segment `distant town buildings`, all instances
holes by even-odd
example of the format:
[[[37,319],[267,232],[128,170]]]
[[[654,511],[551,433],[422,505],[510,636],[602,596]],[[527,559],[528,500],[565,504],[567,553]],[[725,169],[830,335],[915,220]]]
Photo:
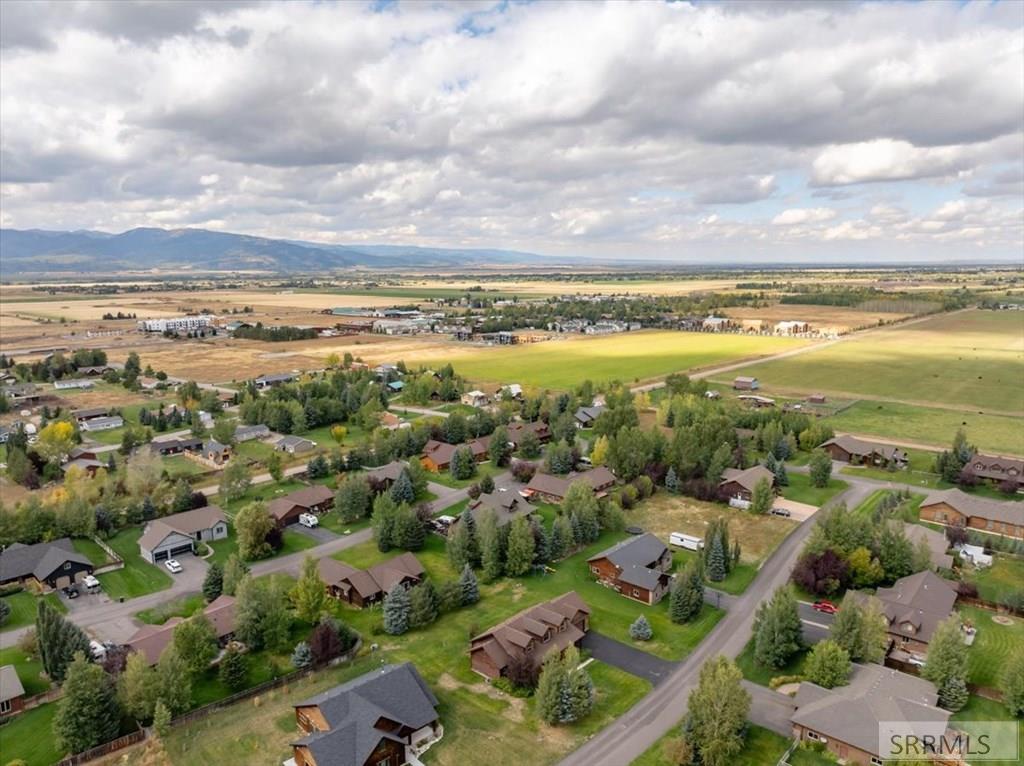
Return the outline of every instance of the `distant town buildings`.
[[[212,325],[214,318],[210,315],[195,315],[182,317],[139,320],[136,325],[141,332],[188,332],[206,328]]]

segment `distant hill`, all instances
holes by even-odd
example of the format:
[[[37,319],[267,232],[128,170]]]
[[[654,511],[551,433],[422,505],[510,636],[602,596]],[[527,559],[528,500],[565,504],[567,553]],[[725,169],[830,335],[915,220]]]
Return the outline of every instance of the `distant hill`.
[[[118,234],[94,231],[59,231],[0,229],[0,275],[56,272],[103,273],[157,269],[207,271],[259,270],[280,273],[308,273],[350,268],[468,267],[502,263],[534,263],[548,261],[544,256],[500,250],[449,249],[383,245],[333,245],[258,237],[200,229],[179,229],[137,228]]]

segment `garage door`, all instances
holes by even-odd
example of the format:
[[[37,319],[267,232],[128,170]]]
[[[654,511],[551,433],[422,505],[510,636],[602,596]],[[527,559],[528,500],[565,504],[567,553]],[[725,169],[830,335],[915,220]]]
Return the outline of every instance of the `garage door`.
[[[170,553],[172,557],[185,554],[189,554],[193,552],[193,548],[191,543],[187,544],[180,545],[170,549]]]
[[[86,577],[88,573],[83,570],[76,572],[75,577],[74,576],[75,583],[80,583]]]
[[[71,584],[71,578],[65,575],[61,575],[56,580],[56,588],[59,589],[67,587]]]

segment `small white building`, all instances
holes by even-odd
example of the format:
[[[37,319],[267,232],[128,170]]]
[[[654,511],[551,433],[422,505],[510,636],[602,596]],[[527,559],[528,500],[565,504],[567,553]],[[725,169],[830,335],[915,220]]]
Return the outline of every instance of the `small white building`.
[[[109,430],[122,427],[124,424],[123,418],[117,414],[112,416],[108,416],[86,419],[80,423],[81,430],[88,432],[93,432]]]
[[[54,388],[58,390],[87,389],[94,387],[94,381],[87,379],[69,379],[54,381]]]
[[[985,553],[983,547],[964,543],[957,546],[955,549],[962,558],[977,568],[986,568],[992,566],[993,562],[993,556]]]
[[[197,315],[191,316],[138,320],[137,326],[140,331],[147,332],[187,332],[205,328],[212,325],[214,317],[210,315]]]
[[[473,390],[462,395],[461,399],[461,403],[473,407],[484,407],[488,402],[488,398],[486,394],[479,390]]]
[[[776,335],[796,335],[806,333],[810,331],[810,327],[809,323],[802,321],[787,320],[779,322],[775,325],[774,331]]]

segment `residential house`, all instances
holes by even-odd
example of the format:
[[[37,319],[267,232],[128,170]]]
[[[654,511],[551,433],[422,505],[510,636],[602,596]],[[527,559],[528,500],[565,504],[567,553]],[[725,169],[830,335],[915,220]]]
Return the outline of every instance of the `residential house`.
[[[471,639],[470,646],[471,669],[489,679],[496,679],[505,676],[511,663],[524,661],[538,669],[550,652],[563,652],[568,646],[579,645],[589,629],[590,609],[574,590],[554,599],[523,610],[487,631]]]
[[[999,456],[975,453],[967,463],[965,467],[978,478],[1000,483],[1008,482],[1019,487],[1024,483],[1024,460]]]
[[[153,520],[148,523],[138,542],[141,556],[152,564],[188,553],[195,554],[196,542],[219,540],[228,537],[228,526],[226,516],[218,506],[210,505]]]
[[[319,573],[326,586],[328,592],[332,597],[361,608],[377,603],[397,584],[407,588],[415,586],[423,580],[425,573],[423,566],[412,553],[406,552],[364,570],[358,569],[347,564],[328,557],[322,558],[318,563]]]
[[[274,442],[274,446],[275,450],[282,451],[292,455],[301,454],[312,451],[317,447],[316,443],[306,438],[294,435],[286,435],[281,437]]]
[[[751,501],[754,490],[759,482],[763,480],[768,480],[771,486],[775,487],[775,474],[763,465],[757,465],[750,468],[744,469],[729,468],[723,471],[722,478],[718,486],[719,496],[728,499],[735,499],[747,502]]]
[[[953,556],[947,553],[949,546],[948,542],[944,534],[923,525],[903,522],[903,527],[906,537],[916,548],[922,540],[928,546],[932,567],[936,569],[951,570],[953,566]]]
[[[87,378],[80,378],[78,379],[64,379],[54,381],[54,388],[58,390],[89,389],[94,387],[94,381]]]
[[[767,408],[774,407],[776,402],[773,398],[757,395],[751,395],[741,395],[737,396],[737,400],[749,406],[756,408]]]
[[[613,589],[622,595],[649,605],[657,603],[668,592],[671,582],[672,555],[667,546],[653,534],[646,533],[622,541],[587,560],[591,572],[597,576],[599,582]]]
[[[0,390],[8,400],[13,404],[26,402],[31,403],[37,402],[42,396],[39,388],[35,384],[28,382],[23,383],[14,383],[3,386]]]
[[[876,595],[888,623],[887,632],[894,643],[894,649],[913,655],[923,655],[927,653],[927,647],[938,625],[952,614],[957,595],[954,585],[929,570],[898,579],[891,588],[877,588]]]
[[[574,415],[575,424],[577,428],[583,429],[592,427],[600,414],[604,411],[605,406],[591,406],[589,407],[582,407],[578,408]]]
[[[25,690],[21,682],[14,665],[0,666],[0,718],[19,713],[23,709]]]
[[[95,476],[96,472],[101,468],[107,468],[108,464],[100,461],[94,458],[88,458],[81,457],[70,459],[61,465],[61,472],[66,475],[72,468],[76,468],[91,476]]]
[[[107,365],[98,365],[78,367],[76,371],[79,375],[90,376],[94,377],[103,375],[108,372],[120,368],[109,364]]]
[[[847,434],[842,434],[830,439],[820,445],[836,461],[858,464],[885,466],[893,465],[898,468],[904,468],[908,462],[908,457],[905,451],[893,445],[869,441]]]
[[[405,428],[411,428],[411,423],[402,419],[390,411],[382,413],[379,421],[380,427],[390,431]]]
[[[269,427],[263,424],[246,425],[242,424],[236,426],[234,435],[235,441],[239,443],[253,440],[270,438],[271,432]]]
[[[202,448],[203,442],[202,438],[194,437],[185,437],[183,438],[174,438],[158,440],[154,440],[149,446],[150,450],[162,456],[167,456],[196,451]]]
[[[158,664],[161,654],[172,642],[175,627],[186,620],[181,617],[176,616],[169,619],[161,625],[142,625],[124,644],[130,652],[140,653],[150,666]],[[204,607],[201,613],[210,622],[219,644],[224,645],[232,638],[235,628],[235,597],[223,594]]]
[[[292,492],[287,495],[273,499],[267,503],[267,510],[281,528],[298,522],[300,515],[308,513],[318,515],[332,509],[334,498],[333,490],[323,485],[315,484]]]
[[[920,520],[951,526],[961,526],[980,531],[1024,540],[1024,504],[1013,501],[998,501],[967,494],[958,489],[952,489],[930,495],[920,506]]]
[[[523,390],[521,384],[515,383],[500,386],[496,391],[496,395],[499,399],[512,398],[510,399],[521,400],[523,397]]]
[[[139,386],[145,390],[155,390],[162,385],[165,385],[165,381],[161,381],[160,379],[153,377],[143,376],[138,379]]]
[[[606,490],[615,484],[615,477],[606,466],[598,466],[590,470],[582,472],[573,472],[564,477],[552,475],[540,472],[536,473],[523,492],[524,496],[531,500],[535,498],[552,503],[561,503],[567,493],[570,486],[577,481],[585,481],[589,483],[598,497],[603,497],[607,494]]]
[[[484,493],[474,500],[470,500],[468,506],[474,519],[479,523],[480,515],[488,509],[494,512],[499,527],[510,522],[519,515],[529,515],[533,510],[527,503],[521,502],[516,492],[498,490],[491,493]]]
[[[788,336],[804,334],[810,332],[810,324],[804,321],[794,320],[786,320],[775,323],[774,330],[774,334]]]
[[[280,374],[262,375],[254,379],[254,383],[257,389],[263,389],[278,386],[295,381],[295,375],[288,373],[278,373]]]
[[[72,410],[71,415],[79,424],[91,419],[107,417],[110,410],[106,407],[93,407],[91,408],[83,408]]]
[[[760,388],[760,383],[756,377],[738,376],[733,380],[733,390],[756,390]]]
[[[807,397],[806,401],[810,404],[815,404],[819,405],[827,403],[827,399],[826,395],[822,394],[812,394]]]
[[[381,485],[384,489],[388,489],[399,478],[403,471],[408,471],[408,466],[406,462],[396,460],[379,467],[368,469],[365,475],[370,481]]]
[[[52,588],[62,588],[81,581],[85,576],[93,573],[94,567],[88,557],[76,551],[70,538],[65,537],[56,540],[29,545],[15,542],[7,546],[0,554],[0,586],[12,583],[27,583],[34,580]]]
[[[552,437],[548,424],[543,421],[539,420],[534,422],[526,422],[522,421],[511,423],[507,426],[508,437],[515,449],[519,449],[527,433],[531,433],[535,435],[538,441],[542,444],[549,442]]]
[[[484,462],[488,456],[488,439],[480,438],[472,441],[454,445],[432,439],[425,444],[423,453],[420,458],[422,466],[435,473],[450,468],[451,460],[456,450],[464,446],[469,446],[473,454],[474,459],[478,462]]]
[[[854,664],[848,684],[829,690],[807,681],[801,683],[793,701],[795,709],[791,717],[793,735],[797,741],[823,745],[834,756],[844,763],[862,766],[881,766],[889,761],[891,751],[881,752],[880,743],[888,740],[883,735],[883,725],[898,723],[902,733],[939,738],[946,735],[951,714],[937,706],[937,692],[933,684],[923,679],[876,664]]]
[[[294,706],[298,726],[304,736],[292,743],[293,757],[285,762],[286,766],[402,766],[408,763],[419,764],[418,754],[444,733],[437,712],[438,700],[410,662],[399,665],[388,664]]]
[[[91,418],[81,422],[80,425],[81,430],[87,432],[95,432],[115,429],[124,426],[124,419],[119,415]]]
[[[489,401],[487,394],[479,390],[474,390],[465,393],[462,395],[460,400],[462,404],[474,407],[484,407]]]
[[[702,331],[719,332],[730,329],[733,325],[732,321],[726,317],[709,316],[702,321]]]
[[[220,466],[227,462],[231,456],[231,448],[223,444],[212,438],[205,440],[199,450],[190,451],[191,455],[200,459],[205,462],[214,466]]]

